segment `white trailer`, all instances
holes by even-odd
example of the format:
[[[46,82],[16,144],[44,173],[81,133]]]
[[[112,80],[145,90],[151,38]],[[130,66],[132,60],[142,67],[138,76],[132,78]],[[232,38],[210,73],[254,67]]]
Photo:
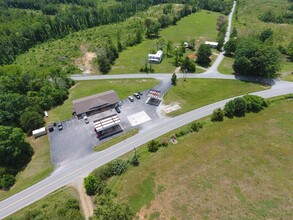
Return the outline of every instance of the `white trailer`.
[[[33,136],[36,138],[47,134],[46,128],[44,127],[37,129],[33,131],[32,132]]]

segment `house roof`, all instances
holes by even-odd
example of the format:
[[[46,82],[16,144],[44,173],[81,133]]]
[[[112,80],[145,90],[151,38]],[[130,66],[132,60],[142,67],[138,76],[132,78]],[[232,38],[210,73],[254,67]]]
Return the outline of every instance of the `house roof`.
[[[214,46],[217,46],[218,44],[218,42],[205,41],[205,45],[206,44]]]
[[[96,110],[105,106],[112,105],[120,101],[120,100],[115,91],[111,90],[109,91],[108,91],[90,96],[85,97],[80,99],[77,99],[72,101],[74,106],[75,111],[77,115],[95,110]]]

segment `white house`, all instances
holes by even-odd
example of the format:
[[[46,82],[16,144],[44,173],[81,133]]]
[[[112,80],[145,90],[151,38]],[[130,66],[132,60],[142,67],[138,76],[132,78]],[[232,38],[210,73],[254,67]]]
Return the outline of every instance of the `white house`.
[[[158,50],[156,54],[148,54],[148,59],[149,63],[160,63],[163,57],[163,51],[159,50]]]
[[[205,41],[205,44],[208,45],[213,48],[217,48],[218,44],[219,43],[215,42]]]

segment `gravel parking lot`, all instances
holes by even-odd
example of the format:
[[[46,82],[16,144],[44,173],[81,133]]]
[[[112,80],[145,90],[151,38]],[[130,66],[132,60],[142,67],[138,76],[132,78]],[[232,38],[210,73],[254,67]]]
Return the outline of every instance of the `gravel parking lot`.
[[[89,155],[93,153],[93,148],[100,143],[99,139],[97,138],[94,130],[94,126],[93,121],[98,117],[94,115],[88,117],[90,123],[86,124],[83,119],[79,120],[75,118],[62,122],[63,130],[59,131],[57,126],[55,127],[53,132],[49,132],[49,137],[51,148],[51,155],[52,163],[58,166],[65,164]],[[143,94],[140,99],[135,98],[133,94],[129,94],[135,99],[132,103],[127,99],[121,101],[121,105],[120,107],[121,111],[118,115],[121,121],[120,124],[124,131],[128,131],[134,128],[145,129],[152,127],[155,123],[160,121],[160,117],[156,114],[156,106],[146,104],[148,97],[147,95],[149,90],[143,92]],[[148,117],[151,119],[143,123],[139,123],[139,118],[138,121],[138,125],[132,126],[128,118],[130,116],[136,114],[140,112],[143,112],[144,117]],[[164,92],[167,91],[170,83],[162,83],[153,89],[162,90],[162,96]],[[116,113],[115,109],[111,110]]]

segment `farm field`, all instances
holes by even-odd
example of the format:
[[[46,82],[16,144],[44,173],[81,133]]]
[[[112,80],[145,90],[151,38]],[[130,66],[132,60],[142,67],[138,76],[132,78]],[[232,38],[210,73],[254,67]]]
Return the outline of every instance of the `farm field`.
[[[103,80],[81,81],[77,81],[75,86],[70,89],[70,94],[68,99],[64,103],[64,104],[53,109],[48,112],[49,116],[46,122],[61,121],[72,117],[72,111],[73,109],[72,100],[80,98],[102,92],[110,90],[115,90],[118,96],[121,100],[126,98],[135,92],[139,91],[143,91],[149,89],[153,87],[159,83],[159,81],[154,79],[126,79],[122,80]]]
[[[242,118],[226,119],[222,122],[216,123],[207,122],[200,132],[178,138],[178,144],[171,144],[155,153],[148,152],[146,147],[139,148],[137,151],[140,156],[140,167],[130,167],[125,174],[111,179],[109,185],[118,195],[118,200],[128,203],[136,214],[138,219],[280,219],[293,219],[292,203],[293,177],[289,174],[293,167],[292,113],[293,105],[292,98],[272,103],[268,108],[256,114],[251,113]],[[170,137],[173,132],[164,136]]]
[[[9,216],[6,220],[10,220],[33,219],[50,219],[59,220],[66,219],[83,220],[84,217],[80,209],[78,193],[75,189],[71,187],[62,188],[50,194],[44,198],[33,204]]]
[[[47,135],[34,140],[33,136],[26,139],[30,143],[34,150],[34,154],[31,161],[28,163],[27,167],[16,176],[16,182],[14,186],[8,191],[0,190],[0,200],[2,200],[38,182],[46,177],[50,175],[54,168],[53,164],[51,163],[50,152],[50,147]]]
[[[164,97],[164,101],[163,104],[168,105],[173,103],[177,103],[182,108],[178,110],[167,115],[174,116],[184,113],[211,103],[235,96],[267,89],[270,87],[265,87],[260,85],[249,82],[245,82],[233,80],[211,79],[188,79],[184,83],[183,79],[178,79],[177,86],[173,86],[167,93]]]
[[[165,39],[166,43],[169,39],[176,45],[180,45],[180,41],[188,41],[192,39],[196,39],[196,47],[197,47],[206,40],[215,41],[218,33],[217,28],[217,20],[220,14],[220,13],[206,11],[202,9],[202,11],[195,13],[183,18],[177,22],[177,25],[169,27],[160,31],[160,38]],[[140,44],[129,48],[121,53],[112,68],[109,74],[134,73],[139,73],[140,68],[144,66],[147,58],[147,54],[155,52],[157,49],[157,38],[152,40],[145,40]],[[164,57],[161,64],[154,64],[152,65],[154,72],[161,73],[169,73],[174,72],[175,68],[172,63],[174,59],[173,57],[168,58]]]

